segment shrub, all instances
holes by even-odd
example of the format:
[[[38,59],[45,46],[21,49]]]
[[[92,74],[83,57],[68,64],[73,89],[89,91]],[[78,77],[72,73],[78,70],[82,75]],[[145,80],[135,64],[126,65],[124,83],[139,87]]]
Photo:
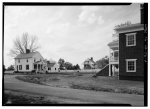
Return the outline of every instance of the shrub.
[[[30,71],[33,73],[34,73],[37,71],[35,70]]]
[[[45,100],[45,97],[43,96],[38,96],[34,97],[36,96],[24,95],[15,95],[11,93],[5,93],[4,96],[5,96],[4,103],[6,105],[7,105],[11,104],[9,105],[14,104],[34,104],[32,105],[37,104],[57,104],[59,103],[53,100]]]

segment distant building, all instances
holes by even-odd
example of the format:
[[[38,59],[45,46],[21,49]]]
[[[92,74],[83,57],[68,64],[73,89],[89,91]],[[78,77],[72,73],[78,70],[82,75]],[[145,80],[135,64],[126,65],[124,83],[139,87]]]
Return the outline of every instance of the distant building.
[[[47,62],[47,71],[48,73],[53,72],[59,72],[59,66],[56,62],[48,61]]]
[[[15,71],[22,72],[32,72],[30,71],[35,70],[36,72],[43,73],[46,71],[46,64],[44,60],[44,59],[39,52],[29,52],[29,51],[26,53],[20,54],[15,57]]]
[[[93,57],[86,59],[83,64],[84,64],[84,69],[95,69],[97,66],[93,59]]]
[[[109,76],[119,76],[117,77],[121,80],[144,80],[144,42],[145,38],[144,33],[144,20],[143,15],[144,9],[142,5],[141,6],[141,23],[133,24],[116,28],[115,29],[117,37],[118,35],[118,40],[114,40],[114,41],[108,44],[108,45],[110,48],[109,69]]]

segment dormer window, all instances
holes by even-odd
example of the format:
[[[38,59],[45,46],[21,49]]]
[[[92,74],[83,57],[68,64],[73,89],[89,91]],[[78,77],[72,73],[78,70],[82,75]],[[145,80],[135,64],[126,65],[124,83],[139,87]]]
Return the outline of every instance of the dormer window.
[[[28,58],[27,61],[28,63]]]
[[[136,33],[129,33],[131,34],[126,34],[126,46],[136,46]]]

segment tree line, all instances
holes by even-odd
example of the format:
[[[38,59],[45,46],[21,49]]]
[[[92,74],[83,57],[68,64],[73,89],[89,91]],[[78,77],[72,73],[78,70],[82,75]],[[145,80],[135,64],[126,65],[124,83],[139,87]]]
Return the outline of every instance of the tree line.
[[[74,65],[73,64],[69,62],[65,62],[65,60],[61,58],[58,60],[59,68],[61,70],[80,70],[80,66],[78,64]]]
[[[97,67],[101,69],[107,65],[108,63],[109,65],[109,57],[107,56],[104,57],[96,61],[96,63]]]

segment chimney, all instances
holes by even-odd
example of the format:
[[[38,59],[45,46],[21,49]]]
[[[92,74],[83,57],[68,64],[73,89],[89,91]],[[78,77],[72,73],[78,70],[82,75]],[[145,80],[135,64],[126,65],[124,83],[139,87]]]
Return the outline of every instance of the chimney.
[[[28,49],[26,49],[26,53],[30,53],[30,50]]]
[[[141,13],[141,22],[139,23],[144,24],[144,4],[140,4],[140,8],[141,12],[140,15]]]
[[[91,57],[91,60],[93,60],[93,57]]]

